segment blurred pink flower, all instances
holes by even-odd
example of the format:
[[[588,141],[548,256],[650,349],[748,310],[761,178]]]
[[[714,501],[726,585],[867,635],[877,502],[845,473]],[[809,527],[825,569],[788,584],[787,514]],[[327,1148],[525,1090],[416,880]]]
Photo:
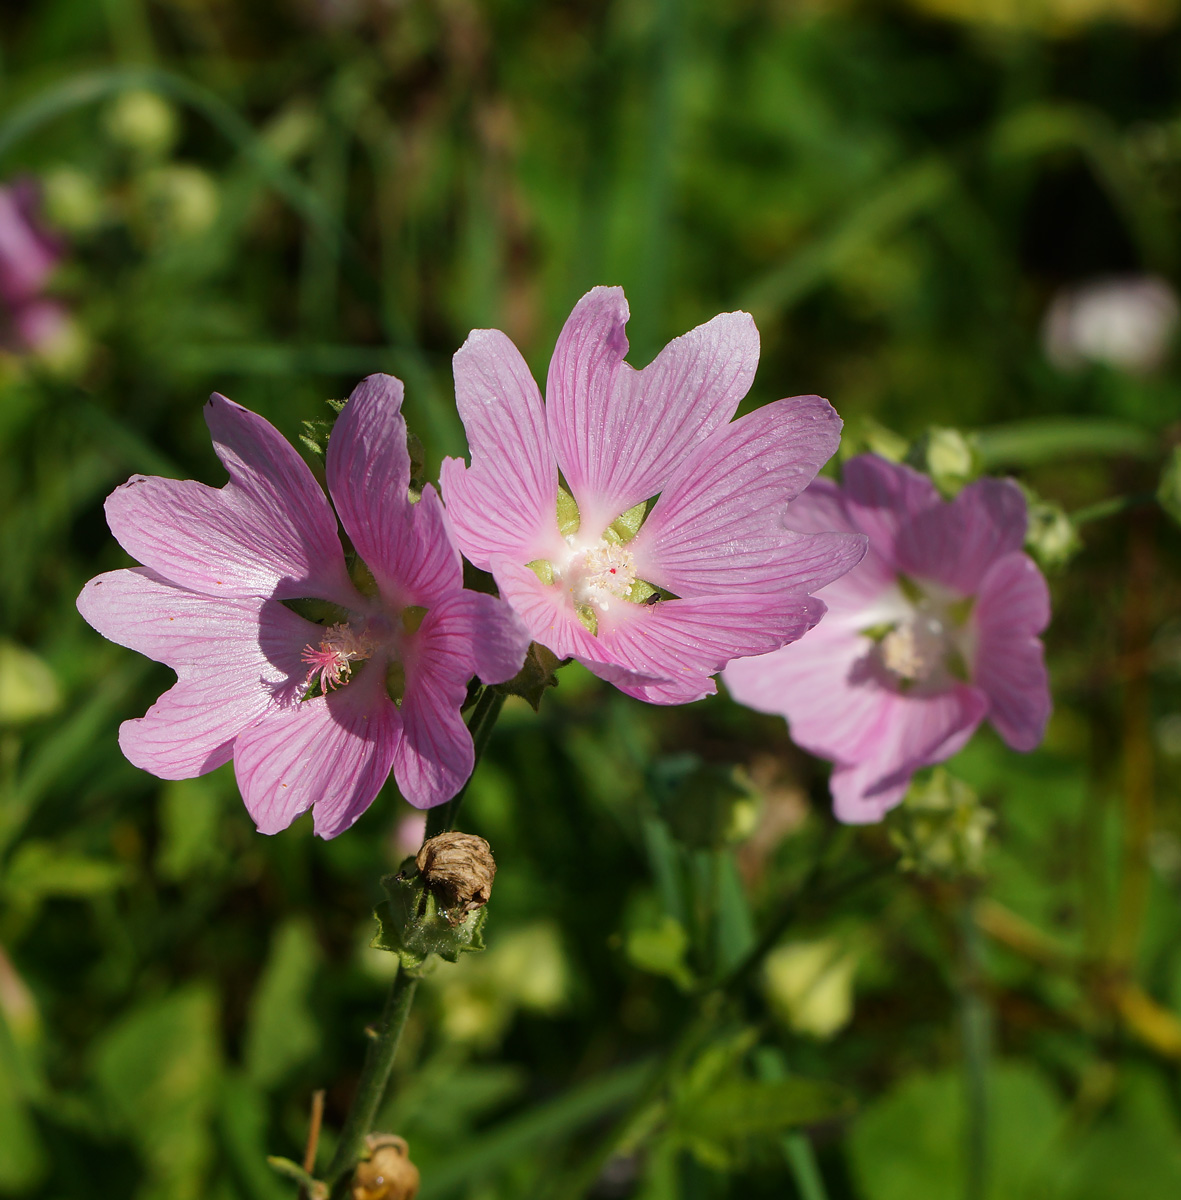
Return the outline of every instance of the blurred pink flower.
[[[1051,705],[1040,634],[1049,621],[1049,596],[1044,577],[1022,549],[1026,524],[1026,501],[1015,483],[987,478],[967,486],[953,502],[943,502],[928,478],[906,467],[866,454],[845,463],[843,488],[819,479],[792,505],[788,520],[796,529],[861,531],[869,535],[869,550],[860,565],[821,592],[829,610],[823,621],[796,644],[772,653],[730,663],[723,676],[735,699],[758,710],[785,715],[798,745],[835,763],[830,783],[837,817],[855,823],[877,821],[902,799],[913,771],[956,754],[986,716],[1013,750],[1029,751],[1041,741]]]
[[[24,179],[0,188],[0,303],[4,310],[2,341],[13,350],[36,350],[59,338],[68,320],[65,307],[44,295],[45,286],[62,256],[62,244],[44,228],[39,218],[40,198],[37,186],[32,180]]]
[[[731,658],[771,651],[797,638],[819,620],[825,605],[809,594],[846,572],[863,554],[864,539],[854,533],[792,533],[783,524],[789,504],[836,449],[842,424],[828,402],[813,396],[781,400],[730,422],[754,375],[759,353],[758,333],[748,313],[725,313],[672,342],[641,372],[625,364],[628,309],[622,289],[600,287],[584,295],[563,327],[550,364],[545,403],[519,352],[499,330],[475,330],[454,358],[457,400],[471,449],[471,467],[451,458],[443,463],[442,486],[460,548],[473,563],[493,573],[500,591],[522,617],[534,638],[560,657],[571,656],[633,697],[664,704],[692,701],[717,690],[712,676]]]
[[[262,833],[276,833],[310,808],[319,835],[331,838],[351,825],[370,804],[391,770],[406,800],[423,809],[450,799],[472,771],[474,746],[459,711],[473,673],[486,683],[504,682],[519,669],[530,638],[510,609],[496,598],[463,589],[461,565],[438,494],[428,486],[417,504],[407,497],[410,472],[399,380],[375,374],[358,385],[336,423],[327,450],[327,481],[336,512],[361,561],[349,574],[332,506],[296,450],[266,420],[216,394],[205,411],[217,452],[231,478],[220,490],[195,482],[136,476],[107,498],[108,522],[121,545],[145,566],[101,575],[86,585],[77,602],[84,617],[105,636],[174,668],[179,680],[142,718],[123,723],[119,744],[131,762],[163,778],[186,778],[207,772],[232,759],[245,805]],[[284,601],[319,601],[326,625],[312,623]]]

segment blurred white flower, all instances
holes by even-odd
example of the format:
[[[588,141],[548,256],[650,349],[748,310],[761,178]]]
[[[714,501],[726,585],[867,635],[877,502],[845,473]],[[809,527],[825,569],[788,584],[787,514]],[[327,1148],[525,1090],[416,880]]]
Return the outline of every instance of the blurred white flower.
[[[1043,323],[1043,345],[1050,362],[1062,370],[1074,370],[1089,362],[1103,363],[1133,373],[1151,372],[1162,363],[1168,351],[1181,314],[1181,305],[1173,288],[1160,277],[1141,275],[1100,277],[1064,288],[1054,296]]]

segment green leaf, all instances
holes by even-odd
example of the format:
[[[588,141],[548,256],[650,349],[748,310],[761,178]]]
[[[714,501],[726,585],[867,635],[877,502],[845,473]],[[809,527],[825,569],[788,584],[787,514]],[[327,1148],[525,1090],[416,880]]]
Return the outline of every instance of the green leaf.
[[[75,854],[47,841],[26,841],[17,848],[5,873],[4,890],[11,896],[34,901],[50,896],[80,898],[98,895],[114,890],[128,881],[128,868],[123,864]]]
[[[94,1076],[113,1116],[135,1140],[148,1169],[149,1183],[142,1195],[165,1200],[204,1200],[206,1172],[212,1158],[213,1146],[210,1120],[216,1097],[220,1066],[220,1047],[216,1006],[212,991],[197,984],[136,1009],[105,1033],[94,1055]]]
[[[792,1076],[781,1080],[769,1081],[740,1078],[728,1078],[699,1093],[691,1094],[674,1112],[675,1125],[682,1134],[722,1143],[738,1142],[848,1115],[853,1109],[853,1100],[849,1092],[835,1084]]]
[[[45,1175],[48,1162],[38,1131],[25,1106],[19,1083],[19,1070],[5,1029],[0,1028],[0,1193],[7,1195],[22,1193],[35,1187]]]
[[[222,855],[216,835],[222,804],[222,790],[217,776],[204,775],[198,778],[165,782],[160,792],[159,809],[160,840],[156,858],[156,868],[162,878],[174,882],[184,880],[221,859]]]
[[[244,1055],[247,1074],[251,1081],[265,1090],[273,1087],[293,1068],[311,1056],[320,1043],[320,1030],[308,1006],[308,995],[321,957],[310,925],[305,920],[291,919],[279,928],[274,935],[269,956],[251,1001],[244,1038]]]
[[[684,925],[668,914],[661,916],[657,924],[633,929],[626,935],[625,952],[629,961],[641,970],[672,979],[681,989],[688,990],[693,986],[694,978],[686,963],[689,941]]]
[[[1160,477],[1156,494],[1158,502],[1167,514],[1176,522],[1181,525],[1181,446],[1176,446],[1171,452]]]

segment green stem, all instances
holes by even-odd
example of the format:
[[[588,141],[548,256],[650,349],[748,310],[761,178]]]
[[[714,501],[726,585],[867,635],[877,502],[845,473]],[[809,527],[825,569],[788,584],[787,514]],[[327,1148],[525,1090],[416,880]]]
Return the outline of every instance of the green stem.
[[[504,692],[486,687],[481,693],[468,723],[474,746],[473,775],[487,745],[506,698]],[[430,838],[454,828],[458,812],[470,782],[471,776],[453,799],[428,811],[425,838]]]
[[[371,1132],[385,1090],[401,1036],[418,982],[417,976],[412,976],[400,969],[390,989],[377,1031],[367,1050],[360,1080],[327,1174],[335,1195],[339,1190],[337,1185],[349,1177],[363,1153],[366,1134]]]
[[[1127,511],[1154,503],[1157,499],[1152,491],[1121,496],[1098,502],[1075,511],[1069,516],[1075,527],[1097,520],[1122,514]]]
[[[981,934],[974,915],[974,897],[970,893],[964,900],[961,915],[961,1017],[965,1080],[965,1175],[964,1200],[983,1200],[987,1192],[989,1135],[988,1072],[990,1049],[990,1013],[981,988],[982,960]]]

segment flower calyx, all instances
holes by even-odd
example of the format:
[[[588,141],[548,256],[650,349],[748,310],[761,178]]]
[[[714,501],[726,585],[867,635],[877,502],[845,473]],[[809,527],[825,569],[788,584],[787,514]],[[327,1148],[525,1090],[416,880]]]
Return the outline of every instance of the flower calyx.
[[[353,1200],[415,1200],[420,1186],[420,1172],[411,1160],[407,1142],[397,1135],[373,1133],[366,1136],[366,1156],[358,1165],[352,1179],[349,1194]]]
[[[406,858],[397,874],[384,877],[382,883],[388,898],[375,912],[380,928],[371,946],[398,954],[403,969],[415,975],[423,973],[432,955],[456,963],[460,954],[484,949],[483,928],[496,866],[487,841],[473,835],[450,832],[426,841],[415,858]]]

